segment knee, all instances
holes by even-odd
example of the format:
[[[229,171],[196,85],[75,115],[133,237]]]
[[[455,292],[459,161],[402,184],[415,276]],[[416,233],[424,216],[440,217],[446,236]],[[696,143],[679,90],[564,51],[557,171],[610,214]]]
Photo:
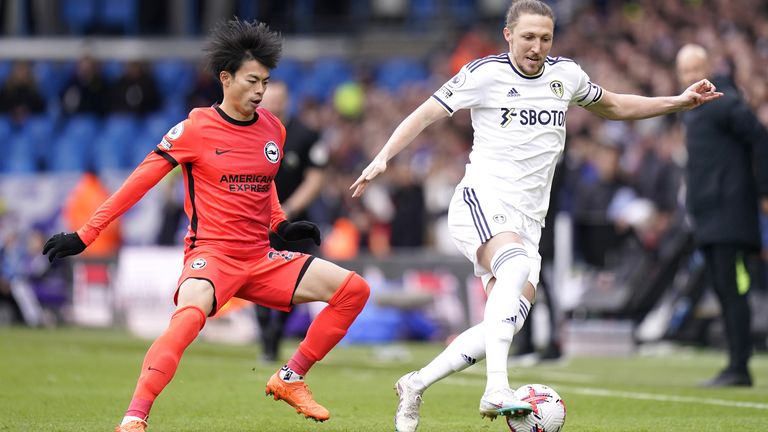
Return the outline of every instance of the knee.
[[[186,279],[181,285],[178,290],[177,299],[177,306],[179,309],[187,306],[194,306],[201,310],[206,315],[210,314],[214,306],[214,289],[212,284],[208,280],[200,279]]]
[[[355,272],[350,272],[350,274],[344,281],[331,298],[328,303],[332,305],[340,305],[342,304],[353,305],[361,309],[367,301],[370,295],[370,288],[367,282]]]
[[[491,260],[491,265],[490,269],[493,275],[497,278],[506,270],[515,269],[515,274],[523,275],[527,279],[531,270],[531,265],[526,251],[522,245],[518,243],[511,243],[499,249],[494,255]]]

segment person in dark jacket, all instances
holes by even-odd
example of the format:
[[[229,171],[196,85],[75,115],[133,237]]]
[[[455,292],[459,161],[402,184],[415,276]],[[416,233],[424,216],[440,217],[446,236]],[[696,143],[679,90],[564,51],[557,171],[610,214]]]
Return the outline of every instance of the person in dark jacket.
[[[285,124],[286,137],[282,164],[274,180],[282,207],[288,220],[309,220],[308,208],[320,193],[325,182],[328,159],[328,152],[318,133],[307,126],[296,116],[291,116],[289,112],[289,91],[286,83],[281,81],[270,81],[269,92],[264,95],[261,105],[274,114]],[[278,311],[256,304],[256,313],[261,332],[262,361],[273,362],[279,359],[280,344],[290,312]],[[317,255],[318,251],[316,245],[311,241],[286,242],[276,235],[270,234],[271,248]]]
[[[686,145],[688,150],[687,175],[687,207],[694,226],[694,238],[705,258],[709,280],[720,301],[729,351],[729,365],[714,378],[701,384],[708,386],[752,386],[752,379],[747,365],[752,352],[750,307],[744,290],[739,290],[736,274],[737,264],[745,255],[759,251],[760,246],[759,211],[768,211],[768,133],[728,79],[718,78],[711,80],[724,95],[718,100],[684,113],[682,119],[686,129]],[[677,72],[680,83],[684,86],[710,75],[710,66],[706,49],[696,45],[686,45],[677,54]]]

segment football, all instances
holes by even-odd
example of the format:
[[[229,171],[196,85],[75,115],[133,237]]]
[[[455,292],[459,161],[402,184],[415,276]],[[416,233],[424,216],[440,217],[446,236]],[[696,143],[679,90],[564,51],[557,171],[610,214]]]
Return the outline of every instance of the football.
[[[566,409],[564,401],[556,391],[546,385],[538,384],[527,384],[519,388],[515,391],[515,395],[521,400],[528,402],[533,406],[533,410],[528,416],[515,418],[511,417],[506,418],[507,424],[511,432],[559,432],[563,430],[566,416]]]

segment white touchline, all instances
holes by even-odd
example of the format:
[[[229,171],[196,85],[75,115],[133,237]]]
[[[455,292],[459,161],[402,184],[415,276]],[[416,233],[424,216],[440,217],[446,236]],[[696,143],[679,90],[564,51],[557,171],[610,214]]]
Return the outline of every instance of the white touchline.
[[[617,397],[631,399],[673,402],[702,404],[733,407],[740,408],[750,408],[764,410],[768,410],[768,404],[764,403],[748,402],[720,399],[658,394],[648,393],[617,391],[604,389],[563,386],[558,386],[558,390],[562,390],[561,394],[564,393],[574,393],[602,397]]]
[[[599,397],[606,397],[669,402],[701,404],[739,408],[747,408],[763,410],[768,410],[768,403],[746,402],[712,398],[705,398],[649,393],[618,391],[605,389],[585,387],[577,387],[565,385],[552,386],[562,395],[566,395],[570,393],[580,394]],[[477,386],[477,380],[457,377],[450,377],[445,380],[448,383],[458,385],[468,385]]]

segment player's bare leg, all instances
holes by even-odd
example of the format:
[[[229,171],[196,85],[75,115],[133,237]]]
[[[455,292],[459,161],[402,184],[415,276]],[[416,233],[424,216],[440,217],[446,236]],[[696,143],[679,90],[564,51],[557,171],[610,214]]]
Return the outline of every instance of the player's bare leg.
[[[265,392],[278,400],[283,400],[296,409],[298,413],[318,421],[324,421],[330,418],[330,413],[327,409],[315,402],[311,392],[304,382],[304,376],[313,365],[324,357],[344,336],[347,330],[364,306],[370,293],[367,283],[358,275],[322,259],[314,259],[307,269],[294,294],[292,303],[297,304],[313,301],[323,301],[328,303],[327,307],[320,312],[309,327],[306,338],[301,342],[297,350],[285,366],[275,373],[268,381]]]

